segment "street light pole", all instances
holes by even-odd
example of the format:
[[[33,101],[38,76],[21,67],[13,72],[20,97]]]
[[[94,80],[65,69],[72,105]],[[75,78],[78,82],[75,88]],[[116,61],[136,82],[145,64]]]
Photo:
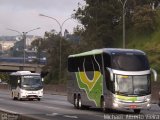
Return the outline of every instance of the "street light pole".
[[[60,53],[59,60],[60,58],[59,69],[60,69],[59,72],[59,82],[61,79],[61,73],[62,69],[61,71],[62,61],[62,54],[61,56],[62,52],[62,48],[61,50],[62,46],[62,29],[65,22],[73,18],[69,17],[71,18],[68,18],[61,23],[55,18],[53,17],[48,16],[43,14],[39,14],[39,16],[46,17],[51,19],[55,21],[57,21],[55,22],[59,25],[60,31],[60,38],[61,36],[60,41],[60,51],[59,55]]]
[[[26,55],[25,56],[26,43],[26,35],[27,33],[26,32],[22,32],[22,36],[23,44],[23,65],[25,65],[25,61]]]
[[[14,32],[16,32],[21,35],[19,36],[22,36],[22,41],[23,39],[22,43],[23,41],[23,67],[25,64],[25,60],[26,56],[25,58],[26,54],[25,56],[26,43],[26,36],[29,32],[40,29],[40,27],[34,29],[32,29],[26,32],[22,32],[22,33],[16,30],[12,29],[6,29]]]
[[[126,10],[125,6],[126,7],[127,0],[125,0],[123,3],[122,0],[118,0],[121,2],[123,9],[122,13],[123,19],[123,48],[126,48],[126,38],[125,31],[126,33],[125,28],[125,20]]]

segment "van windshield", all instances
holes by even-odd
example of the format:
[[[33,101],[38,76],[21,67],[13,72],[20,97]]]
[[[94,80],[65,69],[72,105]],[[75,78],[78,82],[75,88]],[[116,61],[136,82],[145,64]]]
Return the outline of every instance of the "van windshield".
[[[37,89],[35,88],[41,88],[42,86],[42,82],[40,77],[38,76],[24,76],[22,79],[22,80],[21,84],[22,88],[26,88],[24,89],[29,88],[35,89],[33,88]]]

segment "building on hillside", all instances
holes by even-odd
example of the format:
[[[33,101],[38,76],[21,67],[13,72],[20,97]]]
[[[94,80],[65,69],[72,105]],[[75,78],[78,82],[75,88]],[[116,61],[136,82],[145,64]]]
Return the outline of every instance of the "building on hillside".
[[[7,41],[3,41],[5,40],[1,41],[0,42],[0,47],[1,45],[0,49],[1,51],[5,51],[10,50],[11,47],[13,47],[16,41],[15,40]]]
[[[27,35],[26,40],[26,47],[32,46],[31,45],[31,44],[35,39],[40,38],[39,36]]]

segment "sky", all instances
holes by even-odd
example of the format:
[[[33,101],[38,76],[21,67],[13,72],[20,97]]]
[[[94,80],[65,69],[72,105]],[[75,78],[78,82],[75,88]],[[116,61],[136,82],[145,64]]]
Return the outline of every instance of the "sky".
[[[0,0],[0,36],[4,36],[7,35],[11,36],[14,35],[18,35],[18,33],[9,30],[7,29],[12,29],[20,32],[20,33],[29,31],[36,28],[40,27],[40,29],[29,32],[28,35],[33,35],[44,36],[45,31],[50,31],[53,29],[57,31],[55,32],[60,32],[60,28],[58,24],[55,20],[45,17],[39,16],[39,14],[43,14],[54,18],[61,24],[67,19],[71,17],[71,16],[74,12],[73,10],[78,8],[78,2],[82,4],[84,4],[84,0]],[[66,28],[71,34],[73,31],[73,29],[78,23],[79,22],[73,19],[68,19],[64,24],[62,28],[63,32]]]

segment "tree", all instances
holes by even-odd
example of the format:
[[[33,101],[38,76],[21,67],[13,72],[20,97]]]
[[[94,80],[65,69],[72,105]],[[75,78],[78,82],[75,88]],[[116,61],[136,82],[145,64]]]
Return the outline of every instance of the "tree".
[[[9,78],[9,74],[6,72],[1,72],[0,74],[0,78],[3,82],[7,82],[8,84],[9,80],[8,82]]]
[[[75,14],[75,18],[77,19],[83,24],[85,32],[84,30],[83,35],[84,37],[83,42],[85,42],[87,44],[89,49],[105,47],[112,47],[115,36],[117,24],[115,24],[114,20],[116,21],[117,19],[117,22],[120,17],[120,4],[116,1],[118,0],[84,0],[86,1],[86,5],[78,8]]]
[[[35,46],[39,49],[44,50],[47,52],[47,63],[43,69],[43,72],[46,73],[46,72],[48,73],[45,79],[45,83],[50,84],[65,83],[67,79],[68,74],[67,65],[67,59],[70,54],[74,54],[80,52],[81,48],[82,47],[78,44],[77,43],[66,40],[64,39],[66,38],[59,36],[61,35],[54,33],[56,32],[46,32],[44,38],[42,39],[43,38],[38,39],[31,43],[34,48]],[[61,49],[62,49],[61,58],[62,59],[61,64],[62,71],[61,72],[61,78],[59,81],[59,74],[60,68],[59,66],[60,58],[60,39],[62,44]],[[41,44],[38,43],[41,41]]]
[[[85,42],[89,49],[99,48],[104,47],[112,47],[117,46],[116,44],[119,40],[119,39],[122,35],[122,5],[120,1],[116,0],[85,0],[86,4],[87,5],[81,6],[79,6],[79,7],[75,13],[75,18],[79,20],[83,25],[84,26],[83,35],[83,42]],[[152,33],[155,29],[156,24],[155,19],[156,15],[154,10],[152,9],[152,5],[156,0],[128,0],[125,7],[126,13],[125,20],[126,18],[126,32],[132,30],[130,31],[136,30],[137,32],[143,34],[137,30],[143,31],[142,30],[146,33],[142,33],[145,34]],[[124,2],[124,0],[121,1]]]
[[[132,17],[133,26],[134,28],[137,32],[137,33],[144,34],[149,34],[155,31],[156,29],[157,24],[156,23],[156,12],[152,10],[152,8],[148,5],[144,5],[142,6],[137,6],[134,11],[134,13]]]

